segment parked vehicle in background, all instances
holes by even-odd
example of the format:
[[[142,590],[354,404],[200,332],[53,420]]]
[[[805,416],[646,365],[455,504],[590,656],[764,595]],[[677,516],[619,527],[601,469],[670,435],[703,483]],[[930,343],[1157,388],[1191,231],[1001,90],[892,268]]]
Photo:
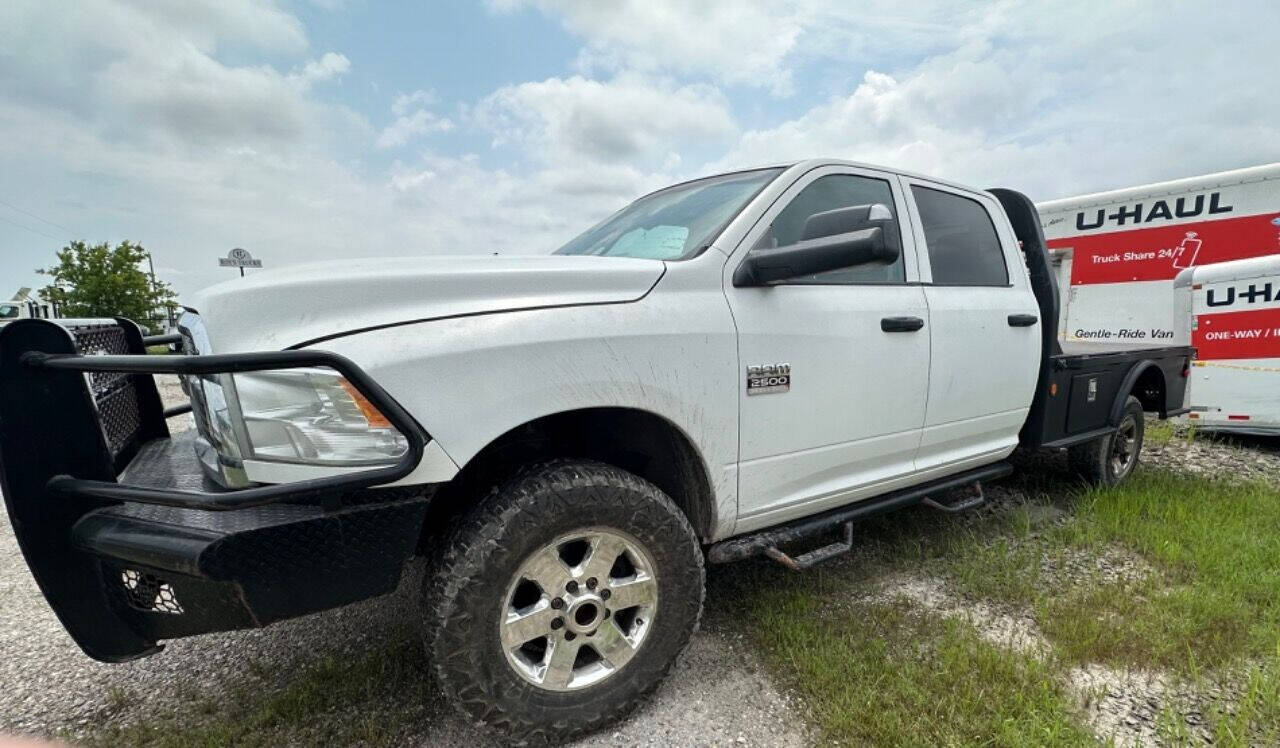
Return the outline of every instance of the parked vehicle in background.
[[[1173,280],[1182,270],[1203,264],[1280,254],[1280,163],[1043,202],[1036,205],[1063,294],[1060,328],[1065,340],[1113,340],[1117,341],[1172,340],[1180,324],[1181,310],[1174,301]]]
[[[854,519],[918,503],[951,513],[983,503],[982,483],[1007,476],[1015,447],[1065,449],[1078,473],[1101,486],[1126,480],[1139,462],[1146,411],[1163,418],[1180,413],[1193,349],[1150,341],[1060,342],[1056,333],[1059,298],[1034,205],[1017,191],[974,189],[918,175],[835,160],[816,160],[695,179],[642,197],[548,256],[422,257],[319,264],[265,272],[208,289],[179,323],[186,356],[140,356],[154,342],[125,320],[19,321],[0,331],[0,479],[18,540],[47,599],[75,640],[96,659],[116,662],[156,653],[163,639],[256,626],[390,592],[411,556],[427,556],[422,619],[431,665],[446,695],[468,718],[519,739],[553,742],[594,729],[632,710],[667,675],[702,614],[704,566],[763,554],[797,571],[851,549]],[[152,374],[182,374],[198,430],[170,436]],[[789,544],[828,535],[835,541],[793,556]]]
[[[11,300],[0,302],[0,325],[19,319],[33,318],[40,319],[48,319],[60,317],[57,305],[48,303],[33,295],[31,288],[21,287]]]
[[[1274,434],[1280,417],[1280,341],[1270,337],[1280,325],[1280,303],[1280,285],[1276,270],[1280,265],[1280,167],[1279,163],[1040,203],[1037,207],[1063,296],[1059,326],[1064,340],[1163,341],[1196,345],[1199,357],[1189,389],[1189,418],[1211,428]]]
[[[1189,385],[1191,411],[1187,417],[1205,429],[1264,435],[1280,435],[1280,253],[1267,256],[1198,266],[1181,271],[1174,284],[1180,311],[1177,340],[1196,346],[1197,355]],[[1275,219],[1279,234],[1280,219]]]

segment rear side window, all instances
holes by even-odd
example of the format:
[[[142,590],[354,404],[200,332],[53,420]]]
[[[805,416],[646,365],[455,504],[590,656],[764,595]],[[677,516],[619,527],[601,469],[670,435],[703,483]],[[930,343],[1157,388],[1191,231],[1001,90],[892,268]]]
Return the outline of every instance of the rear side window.
[[[1006,286],[1010,283],[1003,252],[995,228],[987,211],[978,201],[950,193],[918,186],[911,187],[923,226],[934,285]]]

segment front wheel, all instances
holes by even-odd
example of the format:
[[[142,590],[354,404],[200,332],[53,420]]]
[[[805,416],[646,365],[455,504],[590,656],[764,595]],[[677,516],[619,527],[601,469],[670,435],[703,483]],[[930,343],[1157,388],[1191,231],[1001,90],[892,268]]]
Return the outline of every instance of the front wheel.
[[[1111,434],[1068,449],[1069,462],[1074,471],[1091,484],[1104,487],[1117,485],[1128,477],[1138,464],[1144,437],[1144,416],[1141,402],[1133,396],[1128,396],[1119,424]]]
[[[631,711],[662,681],[689,640],[702,612],[704,578],[702,553],[687,519],[668,497],[650,483],[612,466],[588,461],[558,461],[529,468],[492,492],[457,523],[424,587],[426,645],[437,677],[448,698],[468,717],[519,741],[555,742],[589,732]]]

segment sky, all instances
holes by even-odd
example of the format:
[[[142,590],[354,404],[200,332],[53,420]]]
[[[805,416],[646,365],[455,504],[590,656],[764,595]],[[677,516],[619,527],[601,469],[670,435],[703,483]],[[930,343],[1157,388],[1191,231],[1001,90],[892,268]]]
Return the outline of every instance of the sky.
[[[1040,200],[1280,161],[1280,5],[1273,0],[997,2],[849,0],[450,0],[436,3],[359,0],[7,0],[0,4],[0,296],[47,281],[36,273],[69,240],[141,242],[154,255],[156,275],[184,296],[236,273],[216,264],[233,247],[245,247],[269,268],[322,259],[439,254],[546,253],[642,193],[682,179],[747,166],[828,155],[913,170],[978,186],[1013,186]]]

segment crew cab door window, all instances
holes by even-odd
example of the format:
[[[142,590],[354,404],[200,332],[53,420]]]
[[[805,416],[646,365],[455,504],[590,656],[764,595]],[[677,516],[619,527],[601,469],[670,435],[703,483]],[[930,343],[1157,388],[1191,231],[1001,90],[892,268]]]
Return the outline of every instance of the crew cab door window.
[[[880,204],[888,208],[895,217],[890,229],[897,235],[891,239],[901,247],[901,233],[894,205],[892,189],[886,180],[854,175],[837,174],[820,177],[803,189],[774,219],[766,232],[756,244],[753,249],[764,249],[790,245],[800,241],[806,221],[813,215],[827,211],[859,205]],[[895,263],[887,265],[876,263],[790,279],[786,283],[839,284],[872,284],[901,283],[905,281],[904,258],[901,253]]]
[[[913,185],[912,193],[920,214],[934,285],[1005,286],[1009,285],[1009,276],[1000,242],[987,210],[978,201],[951,193]]]

